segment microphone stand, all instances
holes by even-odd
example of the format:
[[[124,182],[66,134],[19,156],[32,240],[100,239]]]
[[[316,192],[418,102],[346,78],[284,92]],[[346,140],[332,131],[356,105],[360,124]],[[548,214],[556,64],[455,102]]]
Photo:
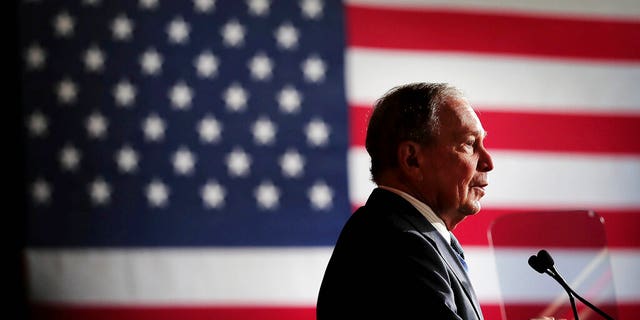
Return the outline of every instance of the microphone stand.
[[[573,293],[575,293],[573,291],[564,280],[561,276],[555,269],[553,266],[550,271],[548,268],[545,272],[547,274],[557,281],[565,290],[567,292],[573,313],[574,317],[574,320],[579,320],[579,318],[575,301]]]
[[[546,273],[553,277],[567,292],[569,294],[570,300],[574,314],[575,319],[578,320],[577,312],[573,298],[573,295],[590,308],[606,319],[609,320],[614,320],[613,318],[603,311],[583,298],[572,289],[566,282],[560,274],[553,265],[549,269],[553,272],[546,271]]]
[[[532,255],[528,261],[529,265],[536,271],[540,273],[546,273],[562,286],[568,294],[575,320],[579,320],[574,298],[575,297],[604,318],[608,320],[614,320],[611,316],[595,306],[575,292],[566,282],[560,274],[555,268],[553,259],[546,250],[540,250],[537,255]]]

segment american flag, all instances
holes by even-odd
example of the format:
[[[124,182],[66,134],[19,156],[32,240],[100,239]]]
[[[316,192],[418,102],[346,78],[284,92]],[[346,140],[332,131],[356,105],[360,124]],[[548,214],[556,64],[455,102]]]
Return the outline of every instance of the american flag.
[[[640,176],[640,5],[631,1],[464,1],[372,0],[336,1],[202,0],[78,1],[26,0],[19,4],[22,100],[26,156],[27,242],[25,250],[29,297],[37,318],[94,319],[313,319],[316,294],[334,242],[353,208],[363,203],[373,187],[368,175],[369,159],[363,147],[366,119],[372,102],[393,86],[415,81],[448,82],[462,89],[477,109],[488,133],[487,144],[496,162],[482,213],[463,222],[455,231],[467,254],[472,276],[486,319],[501,319],[500,304],[516,298],[500,294],[496,264],[486,234],[493,219],[508,214],[536,210],[592,209],[604,217],[620,319],[634,319],[640,312]],[[538,302],[539,297],[523,292],[516,299]]]

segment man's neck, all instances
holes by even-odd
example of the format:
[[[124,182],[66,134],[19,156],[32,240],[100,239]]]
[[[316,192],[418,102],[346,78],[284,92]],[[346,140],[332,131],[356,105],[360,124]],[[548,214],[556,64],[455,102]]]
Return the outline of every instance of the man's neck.
[[[446,224],[428,205],[421,201],[404,191],[389,186],[379,185],[379,188],[392,192],[400,196],[408,202],[430,223],[431,223],[438,232],[449,244],[451,240],[451,236],[448,229]]]

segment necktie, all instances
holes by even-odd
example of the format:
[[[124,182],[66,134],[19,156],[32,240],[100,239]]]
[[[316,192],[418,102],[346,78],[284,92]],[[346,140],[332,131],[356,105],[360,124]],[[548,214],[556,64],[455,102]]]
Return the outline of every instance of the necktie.
[[[465,260],[464,259],[464,252],[460,244],[454,235],[451,232],[451,245],[452,249],[456,252],[456,255],[458,259],[461,263],[465,270],[466,271],[468,272],[468,267]]]

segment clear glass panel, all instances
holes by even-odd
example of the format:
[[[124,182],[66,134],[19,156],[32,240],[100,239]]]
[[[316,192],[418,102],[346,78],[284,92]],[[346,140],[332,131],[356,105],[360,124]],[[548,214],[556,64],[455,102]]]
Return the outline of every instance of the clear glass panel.
[[[592,211],[555,211],[523,213],[502,216],[494,221],[489,230],[490,243],[493,249],[500,288],[503,320],[517,320],[538,318],[548,316],[558,319],[574,319],[568,296],[562,287],[549,276],[533,270],[528,264],[528,258],[543,248],[550,253],[555,262],[555,268],[578,294],[615,318],[617,317],[616,303],[612,271],[606,244],[606,238],[603,219]],[[576,299],[580,320],[603,318]]]

